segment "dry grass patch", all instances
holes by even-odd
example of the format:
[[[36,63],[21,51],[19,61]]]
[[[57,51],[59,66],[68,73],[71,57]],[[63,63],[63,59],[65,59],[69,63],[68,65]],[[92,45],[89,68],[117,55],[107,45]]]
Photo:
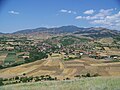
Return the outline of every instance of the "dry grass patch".
[[[29,83],[23,84],[25,83],[13,85],[2,86],[1,85],[0,90],[119,90],[120,88],[120,77],[96,77],[94,78],[81,78],[80,80],[76,80],[60,81],[51,81],[43,82]]]

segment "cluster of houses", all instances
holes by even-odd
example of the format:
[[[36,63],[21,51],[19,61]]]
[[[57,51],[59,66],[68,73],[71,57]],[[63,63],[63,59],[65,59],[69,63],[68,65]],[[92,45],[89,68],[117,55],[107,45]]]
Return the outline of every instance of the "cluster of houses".
[[[29,52],[34,49],[35,49],[40,52],[41,52],[45,51],[43,52],[49,51],[51,53],[57,53],[62,54],[64,59],[67,59],[71,57],[74,58],[79,58],[84,55],[89,56],[91,58],[99,59],[114,60],[120,60],[120,53],[119,51],[114,53],[112,53],[111,49],[109,47],[105,46],[96,46],[94,45],[94,41],[93,41],[89,43],[80,43],[72,44],[67,46],[63,46],[60,42],[59,38],[52,41],[51,39],[51,43],[48,43],[37,39],[33,40],[35,39],[29,39],[26,37],[18,38],[18,37],[16,38],[10,38],[2,40],[0,38],[0,51],[13,51],[26,52],[28,53],[23,53],[19,55],[16,56],[20,56],[19,57],[24,59],[26,58],[29,58]],[[52,50],[53,48],[54,46],[54,50]]]

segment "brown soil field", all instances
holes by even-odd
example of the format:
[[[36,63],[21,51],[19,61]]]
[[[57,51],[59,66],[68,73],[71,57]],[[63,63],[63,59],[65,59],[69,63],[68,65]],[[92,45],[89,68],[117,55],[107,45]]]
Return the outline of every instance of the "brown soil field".
[[[40,60],[27,64],[25,64],[18,66],[4,69],[0,70],[0,77],[4,78],[8,78],[16,76],[22,76],[24,72],[28,76],[32,76],[49,75],[54,76],[60,79],[62,79],[66,77],[73,78],[74,78],[75,75],[82,75],[88,73],[95,74],[97,73],[102,76],[120,76],[120,62],[113,62],[102,60],[97,60],[89,58],[85,58],[77,60],[64,61],[62,59],[54,57],[49,57],[48,59]]]

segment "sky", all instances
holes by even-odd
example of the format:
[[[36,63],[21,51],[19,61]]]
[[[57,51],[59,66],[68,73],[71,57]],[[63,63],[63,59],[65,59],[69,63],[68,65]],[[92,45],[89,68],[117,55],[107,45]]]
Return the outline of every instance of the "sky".
[[[0,0],[0,32],[8,33],[13,32],[20,30],[37,28],[40,27],[56,27],[70,25],[74,25],[80,27],[104,27],[112,29],[120,30],[120,0]]]

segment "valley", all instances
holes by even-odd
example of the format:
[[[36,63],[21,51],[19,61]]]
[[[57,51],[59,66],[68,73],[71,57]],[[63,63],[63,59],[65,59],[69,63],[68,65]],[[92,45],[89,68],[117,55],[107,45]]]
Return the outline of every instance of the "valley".
[[[59,81],[74,80],[78,80],[82,78],[103,77],[119,77],[120,75],[120,43],[119,34],[120,33],[116,32],[110,36],[106,36],[104,37],[99,34],[98,35],[97,37],[92,37],[93,32],[97,34],[98,33],[101,33],[105,30],[102,28],[87,28],[88,30],[87,35],[89,34],[89,36],[86,36],[77,32],[78,30],[73,26],[64,26],[62,29],[68,30],[71,29],[70,32],[61,32],[61,31],[61,27],[56,29],[60,30],[55,33],[50,33],[53,31],[50,31],[46,33],[46,29],[41,31],[37,30],[32,30],[32,32],[22,34],[24,33],[21,32],[27,32],[26,30],[20,31],[18,34],[17,32],[13,34],[1,34],[0,37],[0,79],[1,85],[5,85],[14,84],[34,82],[49,81]],[[85,32],[83,28],[82,33]]]

